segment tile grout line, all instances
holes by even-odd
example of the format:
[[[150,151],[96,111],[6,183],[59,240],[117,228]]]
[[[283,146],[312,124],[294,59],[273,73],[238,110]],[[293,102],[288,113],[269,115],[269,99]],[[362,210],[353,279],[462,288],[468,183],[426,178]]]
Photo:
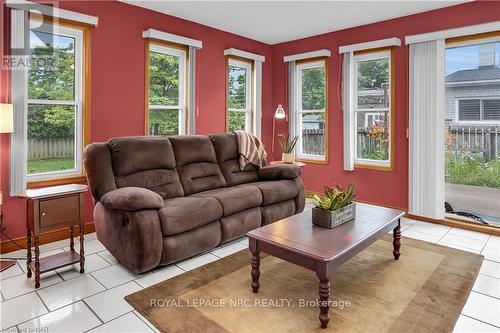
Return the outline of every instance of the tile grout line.
[[[489,234],[487,239],[485,243],[480,252],[481,255],[483,251],[487,246],[488,241],[491,239],[491,234]],[[484,260],[484,255],[483,257],[483,262]]]
[[[41,301],[43,305],[44,305],[48,312],[49,314],[51,311],[46,304],[42,298],[38,293],[36,290],[35,293]]]
[[[482,273],[480,273],[478,274],[482,275],[498,279],[500,279],[500,275],[496,276],[491,275]],[[483,260],[482,264],[483,263],[486,261],[493,262],[491,263],[498,264],[497,262],[490,260],[486,259],[483,259]]]
[[[460,314],[462,315],[469,318],[477,321],[482,323],[496,328],[500,328],[500,326],[497,326],[494,324],[489,323],[482,320],[478,319],[466,314],[462,313]]]
[[[113,318],[110,320],[106,322],[105,322],[98,317],[96,313],[96,316],[101,320],[102,324],[101,324],[89,329],[89,330],[84,331],[84,333],[89,332],[97,328],[104,326],[106,324],[111,322],[112,321],[122,317],[134,311],[132,310],[130,311]],[[86,305],[92,310],[90,306],[87,303]]]
[[[148,326],[149,329],[153,332],[155,332],[151,326],[155,326],[153,324],[148,321],[147,323],[144,319],[147,319],[144,317],[142,318],[135,313],[137,310],[134,309],[132,312],[136,318],[137,318],[147,326]]]
[[[96,316],[99,321],[103,324],[105,323],[103,319],[101,319],[99,315],[94,311],[90,305],[86,303],[85,298],[80,300],[82,301],[82,303]],[[96,327],[100,326],[101,325],[97,325]],[[97,295],[96,293],[95,295],[91,295],[93,296]]]
[[[94,272],[89,272],[88,275],[92,276],[92,278],[96,280],[101,286],[105,288],[105,290],[109,290],[101,281],[92,274]]]
[[[495,299],[500,300],[500,297],[494,296],[484,293],[484,292],[471,289],[471,292],[474,292],[480,294],[484,296],[490,297]]]

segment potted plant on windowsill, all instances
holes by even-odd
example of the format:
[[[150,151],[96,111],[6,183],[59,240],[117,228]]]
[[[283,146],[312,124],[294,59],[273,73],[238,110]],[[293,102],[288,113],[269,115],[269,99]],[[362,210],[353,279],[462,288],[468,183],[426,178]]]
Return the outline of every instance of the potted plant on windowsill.
[[[280,143],[283,151],[282,156],[282,161],[285,163],[291,164],[295,162],[295,155],[294,150],[298,140],[298,136],[291,138],[289,134],[285,135],[279,134],[280,138]]]
[[[336,184],[333,188],[326,186],[324,188],[324,195],[313,194],[309,196],[315,206],[312,210],[312,222],[317,225],[328,228],[333,228],[349,221],[355,218],[355,204],[353,201],[355,194],[355,188],[354,184],[350,184],[345,190]]]

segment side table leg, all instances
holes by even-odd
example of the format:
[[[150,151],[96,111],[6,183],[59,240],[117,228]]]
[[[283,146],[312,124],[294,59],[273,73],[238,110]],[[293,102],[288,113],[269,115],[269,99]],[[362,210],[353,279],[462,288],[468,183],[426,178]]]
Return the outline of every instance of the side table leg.
[[[328,271],[326,263],[320,263],[318,267],[316,273],[319,280],[319,305],[320,311],[319,318],[322,329],[327,328],[330,319],[329,316],[329,307],[330,287],[330,283]]]
[[[28,229],[27,234],[27,277],[30,278],[32,277],[32,273],[30,265],[32,261],[32,256],[31,249],[32,245],[31,240],[31,230]]]
[[[84,253],[84,227],[81,223],[80,225],[80,273],[84,273],[84,264],[85,260]]]
[[[73,251],[74,251],[74,226],[71,226],[70,229],[70,250]]]
[[[39,288],[40,286],[40,260],[39,241],[39,237],[37,236],[35,236],[35,288]]]
[[[394,259],[397,260],[398,260],[400,256],[401,238],[401,234],[400,221],[398,218],[398,225],[394,228],[393,233],[393,251]]]
[[[252,289],[254,293],[257,293],[260,286],[259,280],[260,274],[260,253],[258,247],[257,241],[254,239],[249,239],[249,251],[250,249],[252,255],[251,258],[251,270],[252,284],[251,282]]]

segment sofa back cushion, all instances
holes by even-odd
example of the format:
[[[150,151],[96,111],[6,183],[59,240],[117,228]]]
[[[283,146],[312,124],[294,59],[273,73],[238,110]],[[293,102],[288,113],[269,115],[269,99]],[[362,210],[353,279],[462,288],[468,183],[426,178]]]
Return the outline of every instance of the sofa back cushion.
[[[142,137],[125,137],[112,139],[108,142],[113,170],[117,187],[140,187],[149,189],[157,193],[165,199],[184,195],[183,189],[176,168],[174,153],[170,141],[165,137],[158,137],[144,136]]]
[[[226,133],[224,134],[213,134],[209,136],[214,147],[218,163],[228,186],[257,181],[258,178],[257,173],[257,169],[252,165],[248,165],[246,170],[242,171],[240,170],[239,161],[239,153],[236,135],[233,133]]]
[[[214,148],[210,140],[207,136],[195,135],[187,136],[174,136],[169,138],[172,145],[174,153],[178,172],[184,191],[184,195],[190,195],[194,193],[227,186],[225,180],[218,165]]]

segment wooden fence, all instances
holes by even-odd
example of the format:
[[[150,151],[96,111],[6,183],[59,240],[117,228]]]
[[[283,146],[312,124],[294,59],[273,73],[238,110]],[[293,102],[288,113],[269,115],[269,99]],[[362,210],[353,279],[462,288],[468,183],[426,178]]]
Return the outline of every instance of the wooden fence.
[[[303,129],[302,132],[303,148],[303,152],[309,154],[320,155],[324,154],[324,141],[325,133],[324,129]]]
[[[479,154],[487,161],[500,158],[500,126],[486,125],[467,126],[461,125],[448,125],[446,128],[446,150],[453,153],[470,153]]]
[[[74,138],[56,138],[52,139],[28,139],[28,160],[58,159],[59,158],[70,158],[74,156],[75,152],[74,142]]]

